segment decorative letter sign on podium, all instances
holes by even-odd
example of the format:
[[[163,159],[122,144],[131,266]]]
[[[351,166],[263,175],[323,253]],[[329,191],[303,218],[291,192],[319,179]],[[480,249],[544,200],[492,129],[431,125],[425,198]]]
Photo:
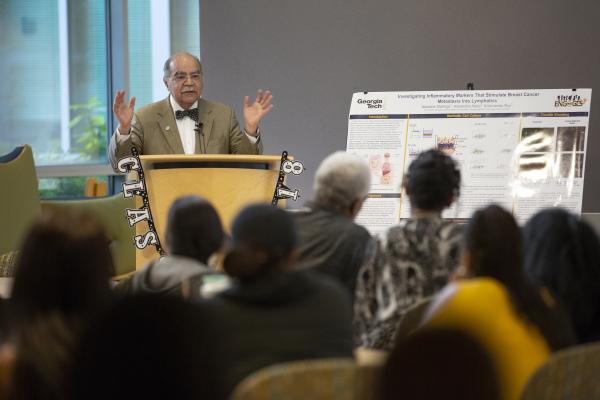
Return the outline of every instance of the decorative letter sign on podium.
[[[248,204],[259,202],[276,204],[279,199],[298,198],[299,190],[290,190],[284,183],[285,175],[289,173],[299,175],[304,169],[302,163],[287,159],[287,150],[283,156],[206,154],[198,155],[139,155],[134,148],[131,156],[121,159],[118,164],[119,171],[129,174],[129,179],[123,186],[123,196],[128,197],[136,196],[136,208],[125,210],[129,225],[137,227],[134,242],[136,246],[136,268],[139,269],[158,256],[166,254],[159,239],[166,231],[168,209],[177,198],[188,195],[198,195],[211,202],[217,211],[226,230],[239,211]],[[158,254],[148,246],[155,245]]]
[[[133,146],[132,151],[132,156],[123,158],[118,163],[118,170],[129,175],[133,171],[137,172],[138,180],[133,182],[126,182],[122,185],[124,197],[128,198],[134,195],[142,197],[143,207],[138,209],[126,209],[126,216],[130,226],[134,226],[140,222],[146,221],[148,225],[148,231],[142,235],[138,235],[134,236],[134,242],[137,249],[144,249],[149,245],[154,245],[160,256],[164,256],[165,252],[162,247],[157,233],[154,224],[147,192],[145,189],[146,186],[144,173],[137,149]]]
[[[299,196],[299,189],[290,190],[284,183],[286,174],[300,175],[305,169],[304,165],[298,161],[292,161],[287,158],[288,154],[288,151],[283,151],[281,158],[279,175],[272,200],[272,205],[277,205],[279,200],[292,198],[295,202]]]

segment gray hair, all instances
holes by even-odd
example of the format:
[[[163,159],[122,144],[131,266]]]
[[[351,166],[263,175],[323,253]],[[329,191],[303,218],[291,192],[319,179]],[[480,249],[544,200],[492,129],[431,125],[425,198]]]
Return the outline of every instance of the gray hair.
[[[193,58],[196,62],[198,65],[199,72],[202,74],[203,73],[202,69],[202,65],[198,57],[197,57],[190,53],[186,52],[177,52],[179,53],[172,54],[165,62],[163,68],[163,79],[166,80],[168,79],[171,73],[171,64],[176,57],[180,55],[186,55]]]
[[[360,200],[366,197],[369,192],[371,180],[371,176],[369,167],[367,163],[362,157],[342,151],[338,151],[330,155],[323,160],[316,171],[314,183],[314,196],[315,202],[321,205],[342,209],[350,207],[356,200]]]

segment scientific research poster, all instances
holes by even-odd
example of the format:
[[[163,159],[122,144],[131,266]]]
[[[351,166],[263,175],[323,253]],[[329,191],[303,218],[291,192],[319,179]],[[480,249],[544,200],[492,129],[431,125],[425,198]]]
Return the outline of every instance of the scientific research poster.
[[[447,218],[469,218],[473,211],[492,202],[499,204],[510,210],[521,223],[542,208],[558,205],[580,215],[581,210],[591,94],[591,89],[527,89],[529,90],[386,92],[362,92],[353,94],[348,123],[347,151],[363,156],[370,165],[372,177],[371,192],[357,220],[375,234],[379,233],[411,215],[408,197],[403,195],[401,186],[402,178],[411,161],[423,150],[437,148],[452,156],[460,165],[462,178],[460,199],[442,214]]]

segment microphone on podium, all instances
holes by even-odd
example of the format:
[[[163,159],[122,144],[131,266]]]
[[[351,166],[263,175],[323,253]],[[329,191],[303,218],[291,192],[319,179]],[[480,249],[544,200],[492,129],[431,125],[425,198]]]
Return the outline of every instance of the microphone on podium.
[[[195,128],[195,132],[200,135],[201,139],[201,154],[206,154],[206,146],[204,138],[203,126],[203,122],[200,121],[196,121]]]

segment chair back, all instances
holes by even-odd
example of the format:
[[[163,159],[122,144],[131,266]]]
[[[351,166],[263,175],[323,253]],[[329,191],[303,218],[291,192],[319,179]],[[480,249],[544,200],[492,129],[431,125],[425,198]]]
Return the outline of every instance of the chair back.
[[[41,212],[38,184],[31,146],[25,145],[16,148],[8,154],[0,157],[0,182],[1,194],[0,220],[2,224],[0,231],[0,255],[17,250],[20,246],[23,237],[32,222]]]
[[[600,385],[598,381],[598,372],[600,368],[600,342],[577,346],[559,351],[550,357],[531,377],[525,386],[521,396],[521,400],[579,400],[600,399]]]
[[[129,226],[126,218],[125,209],[130,209],[135,208],[135,198],[124,198],[123,193],[118,193],[112,196],[77,200],[46,200],[41,202],[43,212],[48,212],[54,210],[65,210],[63,211],[75,210],[93,215],[103,224],[108,238],[110,242],[110,247],[113,258],[116,276],[126,274],[135,271],[135,246],[132,239],[135,235],[135,228]]]
[[[274,400],[278,399],[295,400],[368,400],[376,398],[377,382],[379,375],[380,367],[370,366],[359,366],[351,359],[319,359],[293,362],[275,365],[261,370],[244,379],[236,388],[231,396],[231,400]]]

